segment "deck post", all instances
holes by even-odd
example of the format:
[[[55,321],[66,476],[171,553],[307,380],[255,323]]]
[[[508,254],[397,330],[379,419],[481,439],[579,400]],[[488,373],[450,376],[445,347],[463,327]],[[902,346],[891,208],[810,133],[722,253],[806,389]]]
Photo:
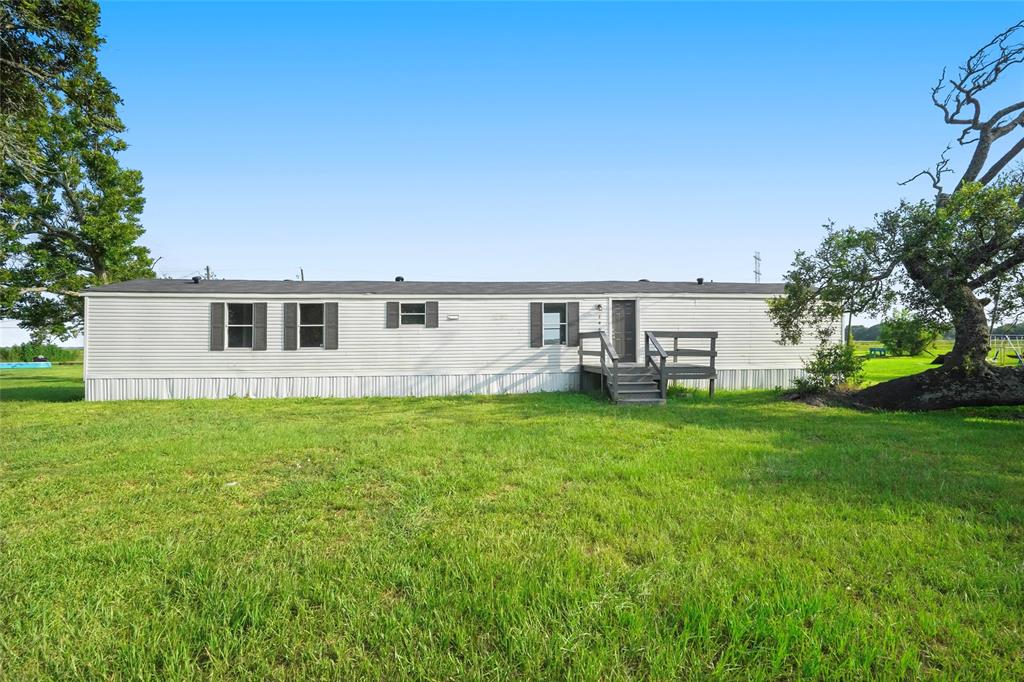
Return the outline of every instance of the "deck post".
[[[674,353],[679,350],[679,337],[673,337],[673,349]],[[679,356],[676,354],[674,354],[673,359],[673,363],[677,364],[679,360]],[[678,379],[674,379],[673,382],[674,385],[678,386]]]
[[[667,399],[667,385],[668,381],[667,376],[666,359],[664,355],[660,355],[660,365],[659,369],[660,375],[660,380],[661,396],[663,400]]]
[[[714,397],[715,393],[716,372],[715,368],[716,356],[716,336],[711,336],[710,343],[711,356],[710,359],[710,367],[712,374],[709,383],[709,397]]]
[[[618,393],[618,359],[613,358],[612,362],[613,364],[612,387],[612,396],[613,400],[618,400],[617,391]]]

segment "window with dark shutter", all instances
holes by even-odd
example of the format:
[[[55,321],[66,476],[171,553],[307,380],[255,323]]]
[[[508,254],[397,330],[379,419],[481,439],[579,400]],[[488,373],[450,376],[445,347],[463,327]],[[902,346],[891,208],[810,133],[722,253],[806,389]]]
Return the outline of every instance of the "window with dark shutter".
[[[543,345],[566,345],[567,341],[567,307],[565,303],[543,303]]]
[[[579,346],[579,302],[531,302],[530,307],[530,347],[555,346],[559,345],[570,346]]]
[[[438,301],[412,302],[398,302],[392,301],[387,303],[386,328],[393,328],[412,326],[417,326],[429,328],[438,328]]]
[[[252,303],[227,303],[227,348],[253,348],[253,323],[254,319]]]
[[[426,303],[401,303],[401,312],[400,321],[402,326],[408,326],[412,325],[421,326],[425,326],[426,320]]]
[[[298,344],[300,348],[323,348],[325,336],[325,307],[323,303],[303,303],[298,305]]]

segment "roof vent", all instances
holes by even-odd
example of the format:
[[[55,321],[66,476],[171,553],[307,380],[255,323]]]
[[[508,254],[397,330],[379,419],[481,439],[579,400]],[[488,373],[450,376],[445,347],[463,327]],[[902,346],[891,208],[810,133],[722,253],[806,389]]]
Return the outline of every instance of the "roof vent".
[[[198,284],[201,280],[202,279],[198,276],[193,276],[191,279],[193,284]]]
[[[699,285],[703,285],[704,281],[704,279],[703,277],[699,277],[696,279],[696,283]]]
[[[637,281],[642,282],[644,282],[645,283],[650,281],[651,280],[644,278],[642,278]]]
[[[395,278],[395,282],[404,282],[404,277],[402,276],[396,276]]]

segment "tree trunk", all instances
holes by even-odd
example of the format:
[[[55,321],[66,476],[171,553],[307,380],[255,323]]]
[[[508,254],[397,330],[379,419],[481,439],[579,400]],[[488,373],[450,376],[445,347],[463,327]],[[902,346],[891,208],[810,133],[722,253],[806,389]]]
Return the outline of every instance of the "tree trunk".
[[[988,322],[982,302],[978,300],[971,288],[965,285],[957,285],[945,291],[941,301],[952,317],[955,333],[953,350],[947,355],[944,366],[948,368],[960,368],[969,373],[985,373],[988,369],[987,358],[990,347],[990,339]]]
[[[986,361],[990,346],[990,337],[985,307],[988,301],[978,300],[972,288],[965,283],[950,282],[945,274],[931,271],[924,260],[919,258],[908,258],[902,263],[912,280],[931,294],[937,302],[945,308],[951,316],[955,332],[954,348],[945,358],[944,369],[955,369],[968,374],[984,374],[990,370]]]

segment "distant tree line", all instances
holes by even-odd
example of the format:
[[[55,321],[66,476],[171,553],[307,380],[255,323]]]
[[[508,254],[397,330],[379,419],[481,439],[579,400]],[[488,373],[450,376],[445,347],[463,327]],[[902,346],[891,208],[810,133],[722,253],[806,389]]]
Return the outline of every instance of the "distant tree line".
[[[859,325],[852,325],[850,328],[850,333],[854,341],[877,341],[879,338],[881,323],[869,326]]]
[[[47,361],[61,363],[82,361],[83,352],[82,348],[67,348],[48,343],[43,344],[30,342],[6,347],[0,347],[0,362],[31,362],[37,357],[44,357]]]
[[[850,333],[854,341],[879,341],[881,330],[883,323],[878,323],[869,326],[861,325],[850,325]],[[1024,322],[1005,324],[997,326],[993,330],[993,334],[998,335],[1024,335]],[[945,332],[942,336],[948,340],[953,339],[954,333],[951,329]]]

